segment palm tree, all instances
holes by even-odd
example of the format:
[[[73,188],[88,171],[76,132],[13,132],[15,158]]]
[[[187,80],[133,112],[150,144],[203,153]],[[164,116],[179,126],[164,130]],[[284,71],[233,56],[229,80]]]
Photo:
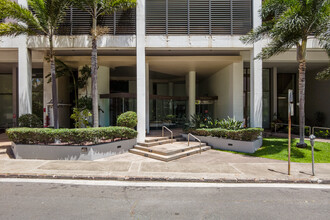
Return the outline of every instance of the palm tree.
[[[106,27],[102,27],[98,26],[97,21],[98,17],[103,15],[110,14],[116,11],[129,9],[136,6],[136,0],[74,0],[74,4],[91,15],[92,19],[92,26],[91,30],[92,42],[91,68],[92,82],[92,89],[93,111],[92,109],[93,117],[93,127],[99,127],[98,113],[99,109],[98,104],[98,98],[97,77],[98,63],[97,58],[98,54],[97,49],[97,38],[102,35],[107,34],[110,30]]]
[[[308,38],[315,38],[320,40],[320,44],[329,54],[330,44],[329,30],[330,26],[330,5],[329,0],[265,0],[262,5],[260,16],[262,20],[262,25],[254,29],[245,36],[241,37],[242,43],[253,43],[265,38],[271,39],[270,41],[262,51],[261,53],[257,55],[256,59],[267,59],[275,55],[285,52],[294,47],[296,47],[297,53],[297,60],[299,63],[299,108],[300,142],[296,145],[301,146],[305,146],[304,140],[305,114],[305,83],[307,42]]]
[[[15,36],[27,34],[28,35],[43,35],[47,37],[49,42],[49,57],[51,68],[52,90],[53,109],[54,121],[54,127],[56,130],[59,126],[58,115],[58,105],[55,68],[54,42],[54,36],[59,25],[62,21],[65,14],[65,10],[67,9],[71,2],[70,0],[28,0],[28,8],[27,8],[9,0],[0,0],[0,18],[10,18],[15,20],[17,22],[0,23],[0,36]]]

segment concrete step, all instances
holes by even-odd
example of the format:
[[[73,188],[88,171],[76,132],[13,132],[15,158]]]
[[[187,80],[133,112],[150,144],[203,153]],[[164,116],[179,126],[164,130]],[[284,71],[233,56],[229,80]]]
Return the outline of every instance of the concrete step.
[[[187,142],[175,142],[173,143],[159,145],[151,147],[147,147],[138,145],[135,145],[134,148],[139,150],[147,152],[154,153],[167,156],[176,154],[182,152],[188,151],[194,149],[194,148],[198,148],[199,149],[200,147],[198,142],[191,142],[189,147],[187,144]],[[203,146],[201,147],[206,146],[205,142],[200,145]]]
[[[169,137],[146,137],[145,139],[145,143],[156,142],[169,139]]]
[[[146,142],[143,143],[141,142],[136,143],[141,146],[150,147],[159,145],[171,143],[172,141],[172,140],[167,138],[167,139],[157,141],[151,142]],[[173,141],[175,141],[174,139]]]
[[[199,148],[195,148],[190,150],[178,153],[171,155],[165,156],[167,155],[162,155],[155,153],[150,152],[146,152],[146,151],[133,148],[134,149],[130,149],[129,152],[139,155],[167,162],[178,159],[195,154],[200,153],[200,149]],[[212,148],[208,146],[203,146],[202,149],[202,151],[206,151]]]

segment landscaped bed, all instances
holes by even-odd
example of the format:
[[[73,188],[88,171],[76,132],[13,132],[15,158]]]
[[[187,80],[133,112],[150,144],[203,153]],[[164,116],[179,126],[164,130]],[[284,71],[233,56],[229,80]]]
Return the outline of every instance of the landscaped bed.
[[[136,140],[137,132],[133,129],[125,127],[104,127],[100,128],[63,129],[35,128],[13,128],[6,131],[7,136],[13,143],[12,147],[14,154],[17,159],[32,159],[77,160],[94,160],[117,154],[126,152],[136,144]]]
[[[241,154],[258,157],[288,161],[288,139],[282,138],[263,138],[263,146],[254,153],[244,153],[229,151],[232,153]],[[306,141],[309,147],[305,148],[299,148],[295,147],[297,142],[300,140],[296,139],[293,139],[291,146],[291,161],[294,162],[307,163],[311,163],[312,159],[311,158],[311,147],[309,141]],[[330,163],[330,143],[319,142],[315,142],[314,149],[314,157],[316,163]]]
[[[227,150],[248,153],[254,153],[258,148],[262,146],[262,135],[263,129],[259,128],[251,128],[232,130],[219,128],[205,129],[193,129],[191,128],[186,130],[187,134],[183,134],[183,137],[187,139],[188,137],[188,132],[194,135],[202,141],[206,143],[216,149]],[[194,140],[191,137],[190,140]]]

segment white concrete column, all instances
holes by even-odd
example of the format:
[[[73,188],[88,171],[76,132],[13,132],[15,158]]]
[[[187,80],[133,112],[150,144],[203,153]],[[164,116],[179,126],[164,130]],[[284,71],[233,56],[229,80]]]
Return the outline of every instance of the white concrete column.
[[[262,51],[262,43],[259,41],[253,45],[253,48],[251,52],[250,73],[251,96],[250,101],[251,99],[250,106],[250,127],[262,127],[262,60],[253,59]],[[262,20],[259,16],[259,11],[262,5],[262,0],[253,0],[253,28],[256,28],[262,24]]]
[[[149,79],[150,81],[149,76],[150,78],[149,69],[149,63],[146,63],[146,122],[147,134],[151,133],[150,132],[150,97],[149,99],[150,95],[150,84]]]
[[[173,82],[169,82],[168,85],[168,94],[169,96],[173,96],[174,92],[174,84]],[[173,100],[170,100],[169,107],[169,114],[173,115]]]
[[[233,94],[232,98],[233,106],[233,117],[237,120],[243,121],[244,119],[244,112],[243,83],[244,74],[243,71],[243,61],[235,63],[233,63],[232,82],[232,90]]]
[[[145,58],[145,0],[138,0],[136,10],[136,52],[137,74],[137,115],[138,119],[137,130],[138,134],[137,139],[138,142],[144,142],[146,135],[146,72],[145,68],[146,63]]]
[[[26,47],[26,43],[25,44],[20,46],[18,49],[18,98],[19,116],[32,113],[32,64],[31,51]],[[22,41],[26,42],[26,37],[27,36],[22,36],[20,37]]]
[[[97,79],[98,83],[99,104],[100,108],[104,111],[99,113],[99,123],[101,127],[106,127],[110,125],[110,116],[109,107],[110,99],[100,99],[100,95],[103,94],[109,94],[110,92],[110,68],[105,66],[100,66],[98,70],[98,75]]]
[[[189,106],[189,111],[188,109],[189,114],[189,118],[191,118],[191,116],[195,115],[196,111],[196,105],[195,107],[196,97],[196,72],[194,71],[190,71],[189,74],[189,102],[188,100]]]
[[[273,88],[272,94],[273,92],[273,114],[275,114],[276,118],[278,113],[277,112],[277,67],[273,67],[273,86],[272,90]]]

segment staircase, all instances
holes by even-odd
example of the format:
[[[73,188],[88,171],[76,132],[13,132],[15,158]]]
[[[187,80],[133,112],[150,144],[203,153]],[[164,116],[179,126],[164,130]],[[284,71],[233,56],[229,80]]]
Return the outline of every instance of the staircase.
[[[183,138],[172,139],[168,137],[147,137],[143,143],[139,143],[133,147],[135,148],[129,150],[129,152],[143,156],[163,161],[167,162],[188,156],[206,151],[211,148],[204,143],[190,141],[189,147],[187,141],[183,141]]]

